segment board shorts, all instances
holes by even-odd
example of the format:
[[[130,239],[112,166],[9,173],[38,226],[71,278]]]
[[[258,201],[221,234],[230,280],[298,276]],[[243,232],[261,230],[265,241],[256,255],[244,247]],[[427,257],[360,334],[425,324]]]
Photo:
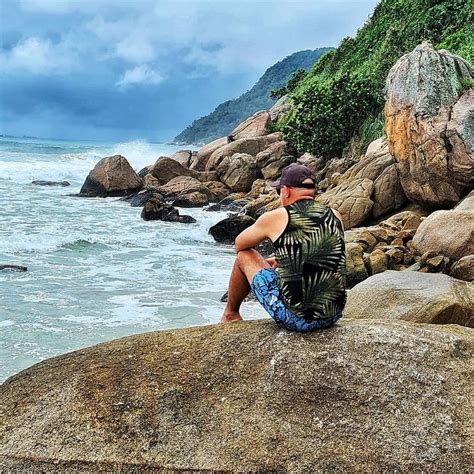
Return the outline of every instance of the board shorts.
[[[272,318],[281,326],[291,331],[306,332],[331,327],[343,315],[341,314],[330,318],[319,320],[315,320],[309,323],[289,310],[284,304],[282,300],[278,283],[278,276],[276,270],[265,268],[256,273],[251,283],[251,288],[257,299]]]

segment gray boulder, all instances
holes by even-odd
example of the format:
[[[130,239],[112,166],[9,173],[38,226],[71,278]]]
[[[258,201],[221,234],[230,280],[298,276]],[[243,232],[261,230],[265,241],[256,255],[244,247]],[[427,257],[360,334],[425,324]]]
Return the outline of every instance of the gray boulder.
[[[228,137],[224,137],[215,140],[207,144],[198,151],[195,157],[193,157],[190,168],[197,171],[204,171],[211,155],[218,149],[224,146],[229,142]]]
[[[133,169],[126,158],[120,155],[113,155],[115,156],[106,157],[100,160],[89,174],[81,188],[79,195],[87,197],[123,196],[137,192],[142,186],[142,180]]]
[[[421,255],[427,252],[432,251],[456,260],[461,258],[467,255],[474,254],[474,211],[454,209],[447,211],[438,211],[434,212],[424,219],[417,229],[416,233],[413,239],[413,245],[417,252]]]
[[[290,152],[287,143],[283,141],[279,141],[271,144],[267,149],[261,152],[256,155],[258,167],[259,167],[265,180],[274,180],[280,177],[282,169],[295,161],[295,159]]]
[[[254,114],[236,127],[229,135],[229,141],[233,141],[246,138],[260,137],[266,135],[268,135],[271,122],[270,115],[267,111],[259,111]]]
[[[333,328],[304,335],[287,332],[269,320],[154,332],[123,338],[44,361],[12,377],[1,386],[0,464],[5,472],[200,472],[472,472],[474,435],[472,429],[473,332],[460,326],[418,325],[406,322],[342,320]]]
[[[261,172],[257,164],[256,158],[248,154],[243,153],[233,154],[233,157],[225,157],[217,167],[216,172],[222,183],[223,183],[234,192],[247,192],[251,189],[253,182],[262,177]]]
[[[474,284],[454,279],[447,275],[435,273],[423,273],[411,271],[398,272],[390,270],[370,277],[350,290],[345,312],[350,317],[360,319],[378,319],[405,320],[419,323],[442,324],[457,324],[469,327],[474,327]]]

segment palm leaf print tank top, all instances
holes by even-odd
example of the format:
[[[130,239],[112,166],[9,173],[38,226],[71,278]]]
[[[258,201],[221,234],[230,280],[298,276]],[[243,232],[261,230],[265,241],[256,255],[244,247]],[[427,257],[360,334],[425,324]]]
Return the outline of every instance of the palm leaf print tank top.
[[[325,319],[341,314],[346,301],[346,294],[344,282],[345,264],[345,255],[344,234],[342,224],[330,208],[311,199],[299,201],[286,207],[289,219],[286,228],[274,243],[277,264],[278,282],[282,298],[285,306],[298,316],[309,322],[319,319]]]

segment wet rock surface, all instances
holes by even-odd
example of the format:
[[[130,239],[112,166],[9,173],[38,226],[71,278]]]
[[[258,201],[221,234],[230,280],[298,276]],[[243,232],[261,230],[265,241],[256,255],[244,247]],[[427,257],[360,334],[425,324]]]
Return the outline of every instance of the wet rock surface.
[[[132,168],[126,158],[120,155],[115,155],[110,157],[106,157],[100,160],[89,174],[80,190],[79,196],[90,197],[122,196],[135,193],[142,187],[142,181]]]

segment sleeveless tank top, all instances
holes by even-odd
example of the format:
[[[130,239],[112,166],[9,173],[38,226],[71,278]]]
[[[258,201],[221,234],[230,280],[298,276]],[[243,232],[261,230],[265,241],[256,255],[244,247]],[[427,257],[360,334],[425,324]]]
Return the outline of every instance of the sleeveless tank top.
[[[283,301],[286,307],[298,316],[309,322],[333,317],[342,313],[346,300],[346,296],[344,276],[345,272],[345,255],[344,234],[342,224],[329,207],[311,199],[296,202],[285,207],[288,214],[288,224],[283,232],[274,243],[275,253],[277,264],[278,283]]]

